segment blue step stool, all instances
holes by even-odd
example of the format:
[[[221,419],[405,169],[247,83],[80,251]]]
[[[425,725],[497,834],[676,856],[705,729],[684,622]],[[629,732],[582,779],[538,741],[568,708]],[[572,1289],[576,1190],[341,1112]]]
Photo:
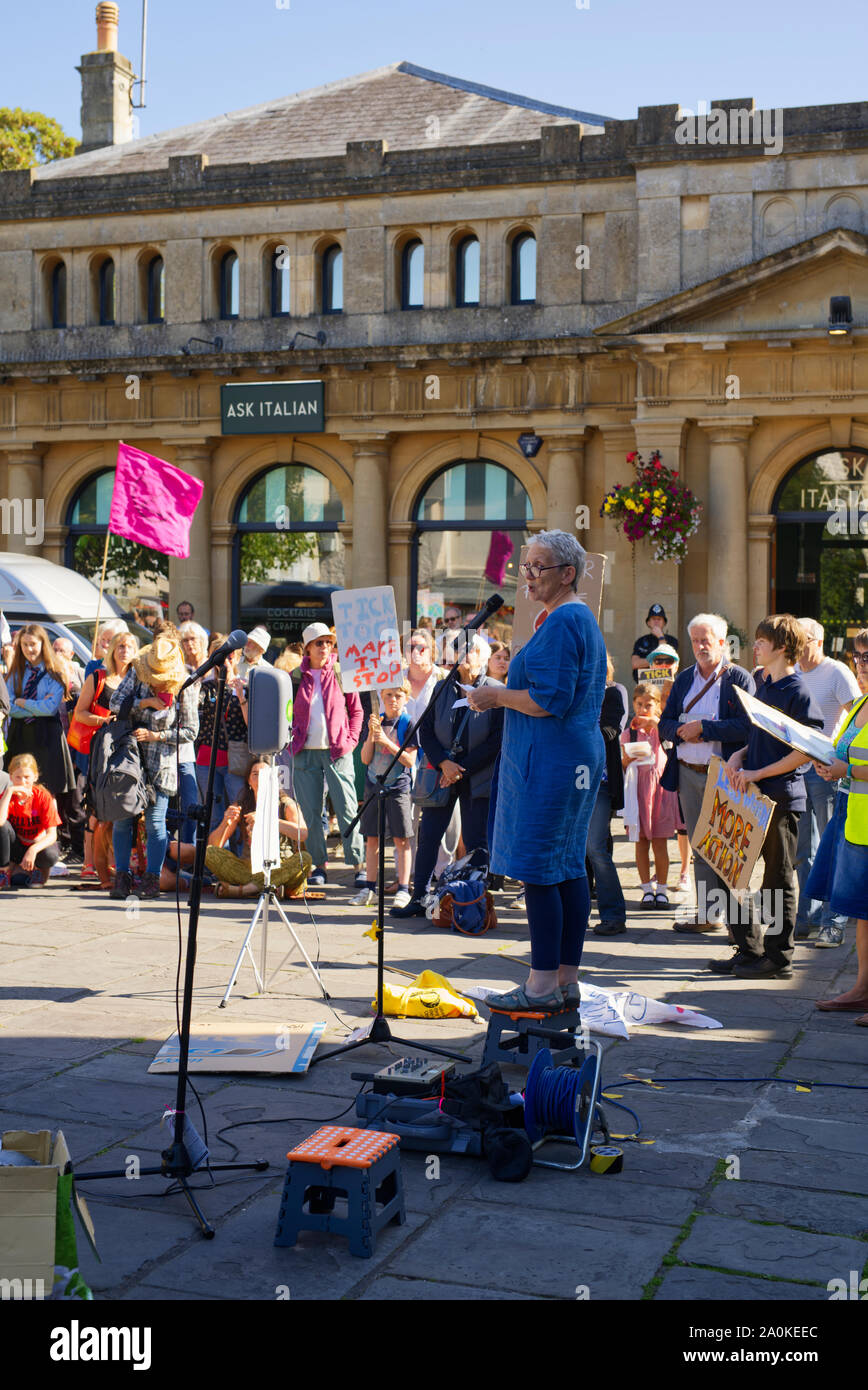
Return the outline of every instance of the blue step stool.
[[[567,1064],[582,1053],[581,1024],[579,1009],[573,1007],[556,1014],[533,1012],[507,1012],[491,1009],[482,1062],[483,1066],[496,1062],[529,1068],[537,1055],[544,1050],[550,1051],[557,1065]]]
[[[320,1230],[348,1237],[351,1255],[369,1259],[374,1253],[377,1231],[394,1220],[401,1225],[406,1223],[398,1136],[391,1134],[348,1127],[324,1126],[286,1154],[289,1162],[282,1195],[277,1231],[274,1242],[276,1246],[294,1246],[301,1230]]]

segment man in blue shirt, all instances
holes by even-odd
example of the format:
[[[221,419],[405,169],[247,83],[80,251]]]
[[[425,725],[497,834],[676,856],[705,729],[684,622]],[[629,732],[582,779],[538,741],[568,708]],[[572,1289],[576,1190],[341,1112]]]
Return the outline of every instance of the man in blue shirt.
[[[712,971],[745,979],[790,979],[798,896],[795,869],[799,816],[807,809],[804,779],[797,769],[804,764],[805,754],[751,724],[746,745],[733,754],[727,764],[735,790],[744,790],[749,782],[758,784],[761,792],[776,803],[761,851],[764,864],[762,895],[764,906],[770,899],[774,906],[763,937],[761,921],[753,920],[749,925],[734,920],[730,927],[738,949],[732,958],[711,963]],[[786,614],[769,616],[757,626],[754,653],[764,678],[757,681],[755,698],[774,707],[804,725],[822,730],[824,717],[801,676],[793,671],[805,644],[805,633],[794,616]]]

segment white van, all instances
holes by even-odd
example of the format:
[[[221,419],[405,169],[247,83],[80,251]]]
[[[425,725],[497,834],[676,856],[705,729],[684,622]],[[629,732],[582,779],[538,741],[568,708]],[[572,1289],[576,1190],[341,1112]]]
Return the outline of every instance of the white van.
[[[44,627],[52,643],[58,637],[67,637],[72,643],[78,660],[84,664],[91,659],[92,645],[98,610],[99,590],[94,583],[72,570],[29,553],[0,552],[0,606],[13,632],[27,623],[36,622]],[[117,602],[104,593],[100,613],[101,622],[123,614]],[[147,630],[128,617],[128,625],[143,644],[153,639]]]

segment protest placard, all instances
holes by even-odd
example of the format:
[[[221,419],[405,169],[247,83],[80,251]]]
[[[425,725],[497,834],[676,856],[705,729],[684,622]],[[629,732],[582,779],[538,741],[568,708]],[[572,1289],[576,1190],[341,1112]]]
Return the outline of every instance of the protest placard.
[[[761,794],[757,785],[750,782],[744,792],[736,791],[731,784],[724,762],[714,755],[710,761],[702,805],[691,842],[694,852],[712,867],[724,883],[734,891],[746,890],[765,838],[776,803]]]
[[[598,622],[601,608],[603,583],[605,576],[606,556],[602,554],[587,553],[584,573],[578,584],[578,596],[590,609]],[[520,577],[516,591],[512,633],[511,648],[513,655],[527,642],[534,632],[534,623],[542,608],[540,603],[532,602],[526,597],[523,582]],[[518,565],[525,563],[528,547],[522,546]]]
[[[760,728],[791,748],[799,751],[818,761],[828,765],[836,758],[834,742],[819,730],[803,725],[778,709],[759,700],[734,685],[737,695],[752,724]]]
[[[394,591],[391,586],[375,587],[334,592],[331,597],[337,640],[337,649],[343,692],[361,692],[365,690],[390,688],[402,683],[403,673]]]
[[[673,678],[672,671],[665,667],[652,667],[639,670],[635,673],[637,683],[646,683],[661,687],[673,684]]]

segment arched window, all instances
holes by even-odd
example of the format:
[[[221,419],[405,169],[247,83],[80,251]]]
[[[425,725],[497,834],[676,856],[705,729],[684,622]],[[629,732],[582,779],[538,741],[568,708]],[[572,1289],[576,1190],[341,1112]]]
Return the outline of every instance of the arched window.
[[[67,325],[67,273],[65,263],[61,261],[56,263],[50,271],[49,288],[49,306],[51,327],[64,329]]]
[[[536,299],[536,240],[532,234],[525,232],[514,237],[511,248],[511,300],[512,304],[533,303]]]
[[[323,252],[321,266],[322,273],[321,294],[322,313],[326,314],[343,312],[343,252],[341,247],[336,244],[329,247]]]
[[[274,648],[282,648],[286,642],[299,640],[303,628],[313,621],[332,622],[331,593],[345,586],[344,545],[338,526],[344,519],[343,504],[333,484],[319,471],[303,465],[278,465],[257,476],[244,491],[237,507],[233,586],[233,625],[248,629],[261,623],[271,635]]]
[[[414,239],[405,245],[401,253],[401,309],[415,309],[424,307],[424,246],[420,240]]]
[[[144,621],[143,630],[135,628],[135,617],[127,619],[142,641],[147,640],[147,629],[158,618],[166,615],[168,602],[168,557],[112,533],[109,543],[105,588],[105,592],[116,600],[124,614],[138,614]],[[114,469],[92,473],[74,494],[67,512],[66,566],[99,584],[114,483]],[[68,623],[91,645],[93,636],[93,621],[73,620]],[[108,608],[103,616],[112,616]]]
[[[286,246],[279,246],[271,253],[270,262],[270,312],[273,317],[290,315],[290,255]]]
[[[461,240],[456,249],[455,283],[456,287],[456,306],[472,306],[480,304],[480,245],[477,237],[469,236]]]
[[[465,619],[478,611],[493,587],[503,594],[506,602],[494,624],[510,636],[521,547],[529,541],[528,523],[532,518],[531,500],[518,478],[505,467],[487,460],[456,462],[428,482],[416,505],[412,585],[415,618],[432,617],[438,625],[453,612]]]
[[[868,449],[849,448],[819,450],[798,463],[781,482],[772,508],[776,516],[776,584],[770,605],[774,610],[817,619],[824,627],[826,655],[836,656],[853,632],[868,625]]]
[[[219,270],[219,318],[224,319],[238,318],[240,311],[240,264],[237,254],[233,251],[228,251],[221,258]]]
[[[146,315],[148,323],[163,323],[165,319],[165,270],[163,258],[155,254],[148,263],[146,271]]]
[[[116,321],[116,287],[114,262],[109,258],[101,262],[97,271],[97,311],[98,323],[103,326],[113,326]]]

